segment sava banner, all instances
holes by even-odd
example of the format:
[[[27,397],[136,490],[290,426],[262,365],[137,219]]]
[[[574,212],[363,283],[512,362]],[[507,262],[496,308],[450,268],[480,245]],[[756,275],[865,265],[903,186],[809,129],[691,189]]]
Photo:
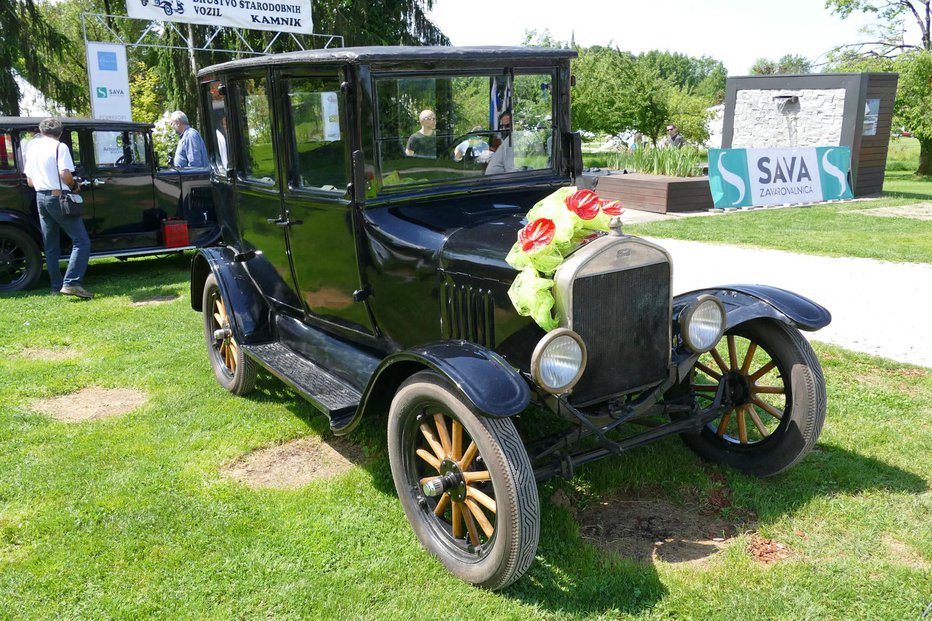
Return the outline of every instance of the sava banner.
[[[160,21],[173,21],[205,25],[309,34],[313,33],[310,0],[127,0],[127,13],[129,17]]]
[[[90,104],[93,118],[124,121],[132,121],[127,60],[125,46],[118,44],[94,42],[87,42],[86,47],[87,62],[90,90]]]
[[[812,147],[806,148],[762,149],[709,149],[709,176],[711,193],[716,208],[731,208],[808,203],[853,198],[849,178],[851,156],[849,147]]]

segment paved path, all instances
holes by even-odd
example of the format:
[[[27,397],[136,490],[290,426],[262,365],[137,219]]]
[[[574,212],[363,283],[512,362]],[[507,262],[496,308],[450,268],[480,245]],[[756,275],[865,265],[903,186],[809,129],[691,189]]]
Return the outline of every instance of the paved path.
[[[665,239],[650,239],[668,250],[673,258],[673,292],[677,293],[709,286],[740,283],[773,285],[799,293],[825,306],[833,315],[832,323],[818,332],[804,334],[811,339],[835,344],[853,350],[932,368],[932,264],[896,263],[857,258],[835,258],[798,254],[775,250],[751,249],[723,245]]]

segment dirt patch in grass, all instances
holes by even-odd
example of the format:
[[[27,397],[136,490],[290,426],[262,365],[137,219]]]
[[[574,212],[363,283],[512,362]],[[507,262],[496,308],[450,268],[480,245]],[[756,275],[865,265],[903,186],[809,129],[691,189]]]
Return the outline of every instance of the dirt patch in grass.
[[[335,438],[325,441],[317,436],[297,439],[283,444],[258,450],[238,459],[221,470],[223,476],[236,479],[253,488],[297,488],[316,480],[324,479],[345,473],[363,460],[363,452],[359,446],[343,439]]]
[[[645,562],[661,560],[669,563],[702,562],[718,552],[738,533],[739,526],[703,511],[699,507],[675,504],[663,499],[630,499],[614,497],[576,513],[582,537],[600,549],[611,551],[625,558]]]
[[[845,213],[855,213],[873,216],[884,217],[902,217],[923,220],[932,220],[932,202],[927,202],[895,207],[884,207],[872,209],[860,210],[853,210]]]
[[[29,360],[60,361],[67,360],[79,357],[80,353],[78,350],[66,347],[34,348],[25,348],[19,352],[18,356]]]
[[[176,294],[167,294],[165,295],[159,295],[148,298],[142,299],[132,302],[132,306],[140,306],[169,303],[179,299],[180,296]]]
[[[91,387],[71,394],[37,401],[33,403],[32,408],[57,420],[68,422],[81,422],[109,418],[127,413],[143,405],[148,399],[147,392],[133,389],[110,389],[95,387]]]
[[[768,564],[785,560],[793,556],[792,552],[785,544],[769,539],[762,537],[755,533],[750,536],[746,551],[757,561]]]
[[[883,540],[887,547],[891,558],[896,562],[910,568],[926,570],[932,568],[932,564],[926,561],[909,546],[889,536],[884,536]]]

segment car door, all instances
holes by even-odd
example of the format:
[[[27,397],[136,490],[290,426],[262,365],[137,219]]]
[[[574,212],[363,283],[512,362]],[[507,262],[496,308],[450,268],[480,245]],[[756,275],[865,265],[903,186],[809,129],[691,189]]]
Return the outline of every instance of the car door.
[[[128,251],[156,246],[162,220],[171,215],[158,208],[155,203],[153,169],[150,150],[147,144],[148,136],[146,132],[128,129],[116,130],[91,130],[90,138],[93,166],[88,170],[93,200],[93,222],[90,232],[95,241],[95,251],[105,249],[111,252]]]
[[[346,97],[341,91],[342,78],[339,67],[315,67],[314,73],[283,72],[275,82],[282,91],[276,100],[282,102],[284,122],[283,166],[287,169],[287,183],[284,190],[288,237],[296,288],[300,295],[308,318],[365,333],[373,333],[373,325],[365,303],[358,268],[354,219],[349,195],[351,135],[345,105]]]
[[[235,161],[230,162],[233,176],[232,191],[239,229],[236,236],[242,253],[256,252],[254,257],[246,262],[246,266],[268,299],[281,310],[299,316],[303,314],[302,305],[293,288],[294,279],[288,254],[286,231],[287,219],[283,206],[281,194],[284,180],[276,154],[279,149],[271,101],[271,91],[267,73],[263,71],[259,74],[239,76],[229,81],[226,87],[232,110],[230,129],[237,148],[228,151]],[[215,162],[221,155],[214,143]]]
[[[0,210],[22,211],[25,199],[29,194],[24,175],[21,171],[25,164],[17,165],[13,132],[0,130]]]

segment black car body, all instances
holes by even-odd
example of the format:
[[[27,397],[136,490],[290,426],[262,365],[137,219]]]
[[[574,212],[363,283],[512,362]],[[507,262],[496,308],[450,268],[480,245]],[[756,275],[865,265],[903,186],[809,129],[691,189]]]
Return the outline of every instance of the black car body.
[[[64,130],[61,140],[70,148],[76,168],[75,175],[83,180],[84,220],[91,242],[91,257],[125,257],[149,255],[200,247],[218,242],[220,236],[213,205],[208,169],[159,169],[152,149],[151,124],[94,119],[63,119]],[[0,117],[0,291],[12,291],[34,287],[42,272],[42,241],[34,190],[27,185],[24,169],[28,143],[38,131],[39,118],[17,117]],[[187,224],[187,242],[180,245],[164,238],[165,222]],[[71,242],[63,235],[64,251]]]
[[[399,497],[419,540],[459,577],[488,588],[502,588],[522,575],[533,560],[540,525],[536,481],[556,475],[570,476],[576,466],[678,433],[703,457],[766,476],[791,467],[813,447],[825,416],[825,391],[819,364],[798,329],[817,330],[831,320],[824,308],[791,292],[759,285],[735,285],[672,296],[670,257],[663,248],[620,232],[620,222],[576,245],[552,276],[559,328],[548,332],[517,312],[508,295],[518,272],[505,260],[532,206],[557,190],[580,182],[580,140],[570,129],[571,50],[531,48],[398,48],[318,50],[230,62],[199,73],[217,207],[226,246],[199,251],[192,264],[192,307],[204,312],[204,333],[216,378],[229,390],[240,395],[253,389],[257,365],[265,367],[328,415],[334,434],[350,433],[364,417],[388,416],[389,459]],[[433,157],[406,157],[405,149],[422,109],[432,110],[438,120]],[[489,175],[493,165],[478,154],[507,136],[511,145],[512,167]],[[513,421],[530,406],[558,421],[551,434]],[[513,115],[511,133],[494,126],[504,109]]]

